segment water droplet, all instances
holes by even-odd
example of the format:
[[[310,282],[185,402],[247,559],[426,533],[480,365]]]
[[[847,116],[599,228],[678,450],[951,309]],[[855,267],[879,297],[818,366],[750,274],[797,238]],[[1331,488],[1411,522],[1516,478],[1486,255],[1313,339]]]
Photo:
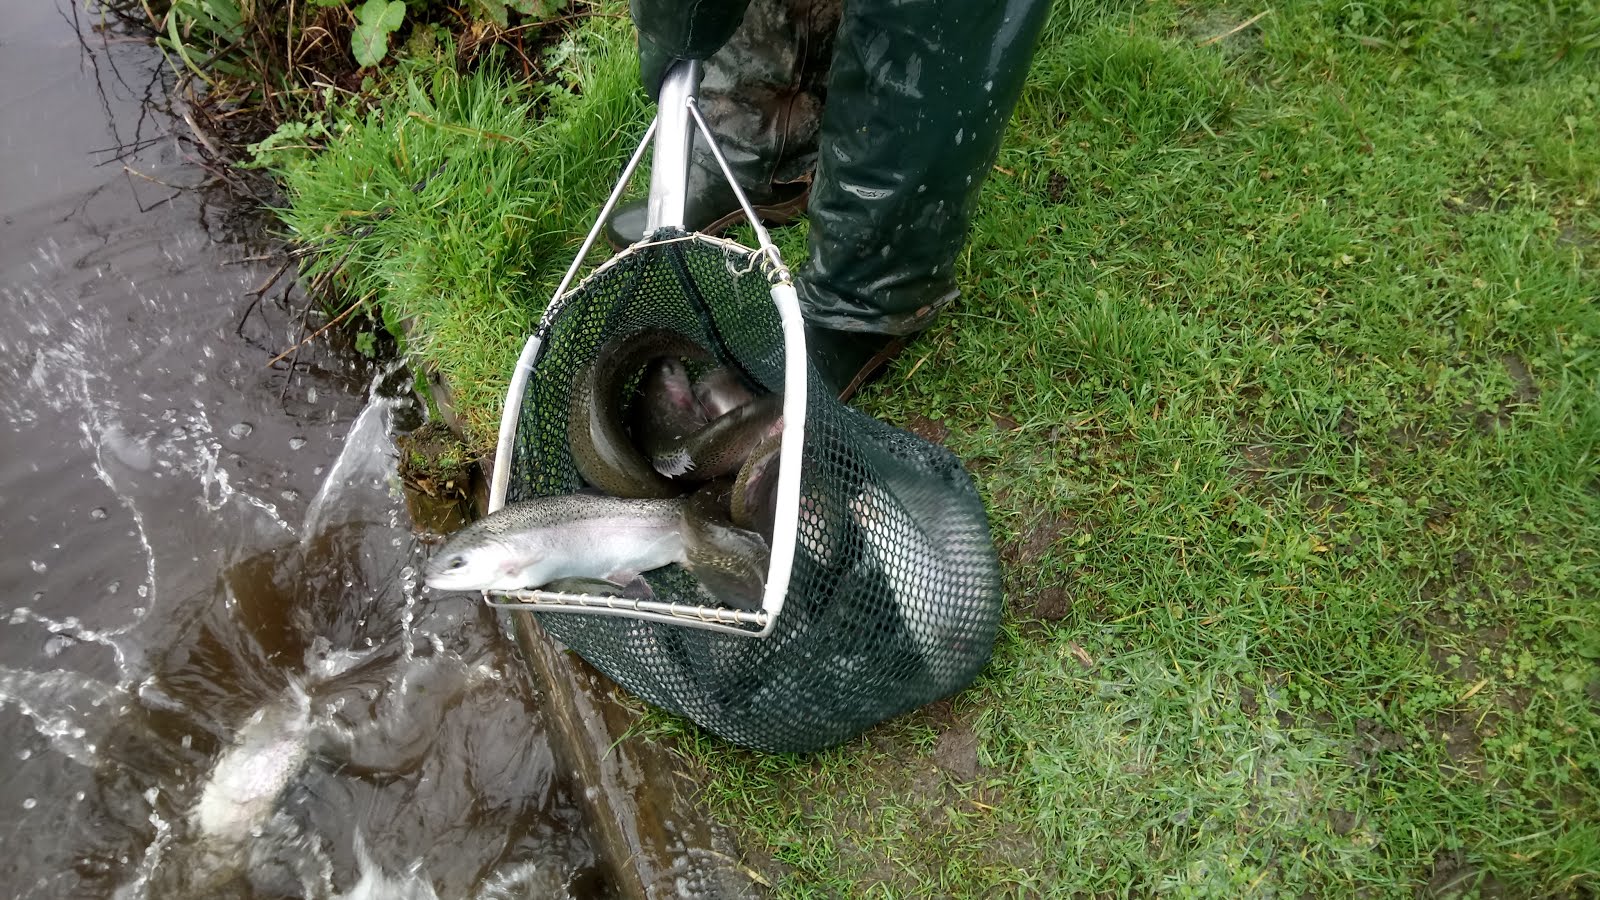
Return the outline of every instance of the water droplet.
[[[74,796],[74,800],[81,803],[85,800],[86,796],[85,791],[77,791]]]
[[[309,404],[316,404],[318,401],[318,390],[314,387],[307,388],[306,397],[306,402]]]
[[[42,574],[46,572],[48,567],[44,562],[35,560],[30,562],[30,568],[36,573]]]
[[[30,797],[22,800],[22,807],[26,810],[32,810],[37,806],[37,802],[35,798]]]
[[[32,754],[31,749],[23,748],[17,752],[17,758],[24,761],[30,759]]]
[[[107,585],[106,590],[108,594],[115,594],[119,592],[121,585],[120,581],[112,581]]]
[[[103,507],[96,507],[90,511],[90,518],[97,520],[103,520],[107,518],[108,514],[107,510]]]
[[[306,446],[307,440],[301,437],[294,437],[289,440],[289,447],[293,450],[299,450]]]
[[[38,603],[43,600],[45,596],[44,592],[40,591],[33,594],[31,598],[31,602]]]
[[[241,439],[249,436],[254,431],[254,427],[251,423],[241,422],[229,428],[229,435],[236,439]]]
[[[138,596],[144,598],[148,596],[149,590],[148,585],[140,585],[137,590]]]

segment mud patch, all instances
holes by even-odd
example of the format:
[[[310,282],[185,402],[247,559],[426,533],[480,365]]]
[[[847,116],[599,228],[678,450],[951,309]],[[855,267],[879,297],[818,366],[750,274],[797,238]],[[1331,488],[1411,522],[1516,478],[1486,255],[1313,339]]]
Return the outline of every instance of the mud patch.
[[[1406,737],[1371,719],[1363,718],[1356,722],[1356,740],[1347,757],[1351,765],[1363,771],[1371,772],[1376,770],[1388,755],[1403,750],[1407,744]]]
[[[1251,482],[1259,481],[1270,475],[1290,471],[1300,466],[1308,456],[1303,448],[1283,447],[1274,443],[1246,443],[1239,448],[1240,463],[1232,467],[1233,474],[1242,481]]]
[[[1497,625],[1463,631],[1458,623],[1446,613],[1436,611],[1427,616],[1428,622],[1446,633],[1425,639],[1428,653],[1436,672],[1453,677],[1464,684],[1471,684],[1481,679],[1479,657],[1484,651],[1497,652],[1505,646],[1511,634],[1509,626]]]
[[[1498,878],[1467,859],[1460,851],[1438,853],[1425,881],[1414,894],[1420,900],[1464,900],[1468,897],[1476,897],[1480,900],[1492,900],[1511,896],[1505,884]]]
[[[1046,196],[1051,203],[1059,205],[1066,202],[1069,198],[1070,182],[1060,171],[1051,172],[1046,184]]]
[[[957,781],[965,783],[976,781],[982,773],[978,752],[979,739],[969,726],[960,725],[946,731],[938,737],[933,752],[933,763]]]
[[[1076,517],[1066,512],[1045,513],[1019,532],[1016,540],[1007,543],[1000,551],[1002,562],[1017,566],[1034,566],[1049,553],[1051,549],[1067,535],[1076,531],[1078,526]]]
[[[1494,735],[1500,717],[1492,714],[1483,716],[1481,722],[1471,717],[1449,714],[1432,719],[1428,727],[1431,736],[1443,742],[1444,750],[1451,761],[1460,770],[1479,780],[1483,779],[1486,773],[1482,750],[1483,737]]]
[[[1015,614],[1022,619],[1045,624],[1058,622],[1066,617],[1073,607],[1065,588],[1057,586],[1044,589],[1034,593],[1021,596],[1013,606]]]
[[[1012,614],[1021,621],[1036,623],[1052,623],[1060,621],[1068,615],[1073,605],[1066,586],[1059,583],[1036,587],[1027,570],[1034,569],[1069,535],[1079,530],[1079,520],[1067,512],[1042,513],[1021,530],[1015,539],[1004,543],[1000,549],[1000,556],[1009,571],[1008,592]]]
[[[1359,817],[1356,813],[1344,809],[1336,808],[1330,810],[1327,815],[1329,826],[1333,833],[1343,836],[1352,833],[1359,824]]]
[[[475,462],[465,444],[443,423],[427,423],[396,441],[400,451],[399,475],[406,486],[435,499],[464,499],[469,495]]]
[[[944,446],[950,434],[950,430],[943,422],[918,414],[912,414],[907,420],[906,429],[916,435],[932,443]]]
[[[396,440],[400,453],[399,470],[406,506],[415,531],[425,536],[436,537],[454,532],[471,520],[471,499],[477,468],[465,446],[447,426],[441,423],[428,423]]]

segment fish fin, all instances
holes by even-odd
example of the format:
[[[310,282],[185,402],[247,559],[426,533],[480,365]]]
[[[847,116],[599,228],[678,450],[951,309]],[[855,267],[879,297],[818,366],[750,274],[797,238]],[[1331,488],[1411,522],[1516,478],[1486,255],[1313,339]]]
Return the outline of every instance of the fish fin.
[[[692,471],[695,467],[692,457],[686,449],[680,448],[670,452],[657,455],[652,461],[653,466],[658,473],[668,477],[681,477]]]
[[[618,596],[632,599],[647,600],[651,599],[655,596],[653,590],[646,580],[639,573],[623,572],[617,572],[607,576],[604,580],[621,588],[621,592]]]

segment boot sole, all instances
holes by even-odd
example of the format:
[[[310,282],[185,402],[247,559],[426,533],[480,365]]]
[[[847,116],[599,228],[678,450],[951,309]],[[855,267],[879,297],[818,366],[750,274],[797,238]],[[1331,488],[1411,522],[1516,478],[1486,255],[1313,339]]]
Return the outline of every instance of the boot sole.
[[[911,336],[897,337],[871,358],[861,367],[851,381],[840,390],[838,397],[839,402],[848,403],[860,389],[880,375],[886,366],[900,355],[910,343]]]
[[[810,184],[793,199],[781,203],[763,206],[753,206],[754,211],[764,224],[775,226],[788,225],[801,215],[807,207],[810,193]],[[726,230],[746,218],[742,209],[737,209],[712,222],[701,232],[710,235],[719,235]]]

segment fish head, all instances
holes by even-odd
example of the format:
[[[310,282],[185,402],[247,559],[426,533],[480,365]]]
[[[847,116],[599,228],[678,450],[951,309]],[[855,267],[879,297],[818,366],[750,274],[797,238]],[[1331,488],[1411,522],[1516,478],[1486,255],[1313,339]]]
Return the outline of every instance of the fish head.
[[[519,556],[501,542],[491,541],[471,544],[446,544],[425,566],[425,582],[431,589],[459,591],[494,590],[514,590],[538,586],[531,583],[528,576],[529,562],[525,555]]]

